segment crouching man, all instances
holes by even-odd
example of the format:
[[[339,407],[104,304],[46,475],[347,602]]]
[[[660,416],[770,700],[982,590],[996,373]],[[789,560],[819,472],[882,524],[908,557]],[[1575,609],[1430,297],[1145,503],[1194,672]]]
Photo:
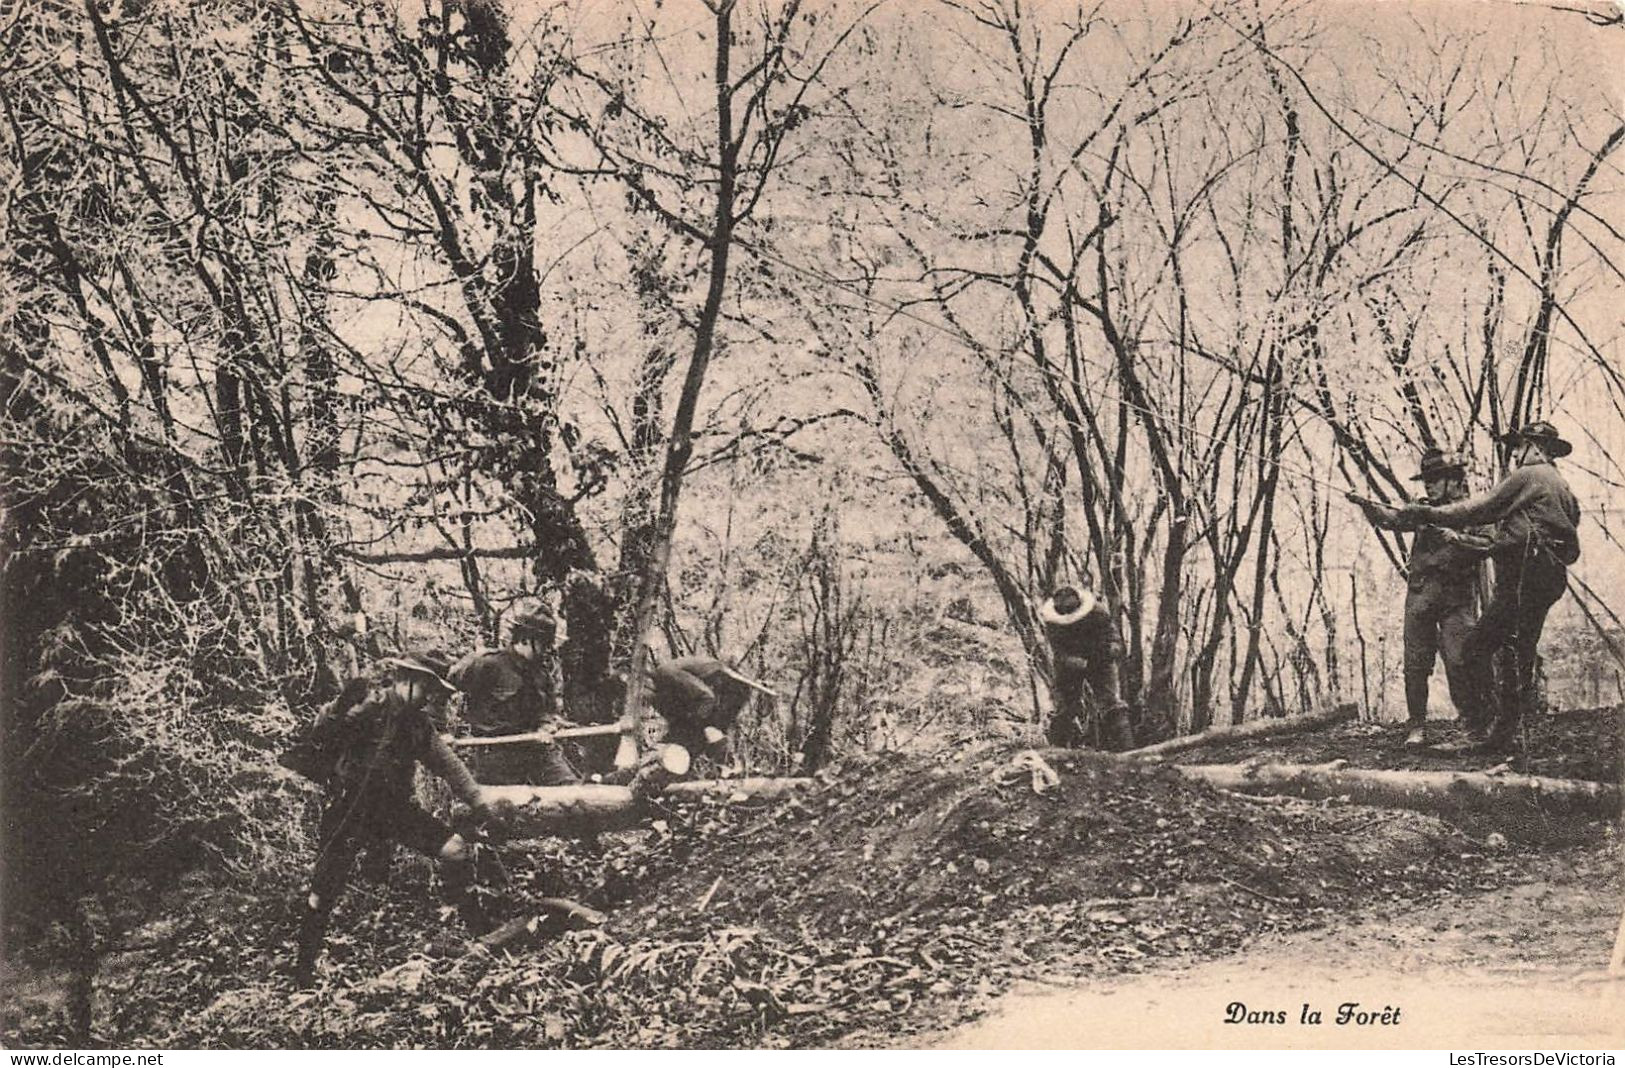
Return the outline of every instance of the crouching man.
[[[1047,736],[1052,745],[1068,748],[1095,746],[1122,752],[1135,747],[1128,707],[1121,695],[1119,661],[1124,651],[1117,627],[1106,608],[1087,587],[1062,586],[1043,602],[1038,612],[1054,659],[1054,708]]]
[[[445,662],[436,655],[419,652],[383,661],[391,670],[387,684],[354,705],[340,701],[323,713],[306,739],[283,759],[285,764],[323,783],[328,796],[319,827],[314,872],[299,933],[295,977],[301,986],[311,984],[329,920],[361,847],[376,843],[399,843],[437,860],[445,896],[455,906],[472,934],[483,934],[489,926],[474,888],[472,846],[452,828],[420,807],[411,797],[415,771],[421,762],[446,781],[458,798],[472,807],[480,820],[488,816],[473,776],[439,736],[428,712],[452,690]]]
[[[729,734],[749,700],[752,690],[764,688],[734,671],[721,661],[703,655],[672,659],[654,668],[651,674],[651,707],[666,721],[667,727],[663,742],[683,746],[697,762],[702,756],[719,768],[727,765]]]

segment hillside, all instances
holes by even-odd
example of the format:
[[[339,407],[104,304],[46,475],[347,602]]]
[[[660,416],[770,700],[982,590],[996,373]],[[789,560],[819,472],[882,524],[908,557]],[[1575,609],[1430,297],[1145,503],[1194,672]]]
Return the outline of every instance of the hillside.
[[[1053,975],[1084,983],[1232,954],[1267,933],[1340,926],[1374,910],[1423,908],[1518,884],[1554,861],[1607,865],[1609,832],[1597,831],[1553,855],[1472,837],[1431,817],[1342,805],[1250,800],[1185,782],[1171,771],[1080,753],[1055,760],[1061,783],[1040,795],[1009,749],[991,748],[948,760],[891,758],[845,765],[808,798],[769,805],[713,803],[670,810],[650,829],[613,837],[596,849],[550,841],[533,853],[505,850],[516,902],[565,892],[609,912],[603,928],[562,934],[519,952],[490,952],[444,936],[424,865],[398,858],[390,884],[355,887],[340,912],[318,989],[296,993],[284,976],[296,885],[278,894],[196,878],[166,896],[163,916],[125,937],[125,944],[160,944],[160,960],[141,952],[107,955],[98,980],[97,1038],[113,1044],[216,1047],[435,1046],[615,1047],[792,1046],[910,1042],[984,1009],[989,998],[1018,981]],[[59,1041],[51,997],[8,983],[17,992],[5,1009],[5,1044],[22,1047]]]

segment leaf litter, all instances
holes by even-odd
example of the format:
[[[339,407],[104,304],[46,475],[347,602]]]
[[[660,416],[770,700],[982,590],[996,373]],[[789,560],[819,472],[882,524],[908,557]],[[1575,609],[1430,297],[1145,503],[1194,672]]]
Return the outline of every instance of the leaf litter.
[[[446,934],[428,864],[398,857],[388,885],[355,885],[339,910],[316,991],[296,995],[285,976],[299,887],[199,887],[165,909],[190,913],[201,937],[183,940],[173,956],[124,966],[114,957],[100,975],[98,1033],[117,1044],[208,1047],[673,1048],[898,1044],[973,1016],[1017,980],[1078,981],[1228,954],[1261,933],[1336,925],[1373,910],[1407,908],[1518,882],[1534,851],[1478,841],[1434,817],[1327,802],[1263,804],[1181,779],[1173,770],[1086,753],[1024,751],[989,746],[950,760],[889,755],[844,764],[811,793],[785,801],[712,800],[661,808],[662,828],[608,835],[590,844],[555,840],[485,848],[485,872],[505,872],[513,915],[552,895],[570,897],[608,914],[600,926],[497,952]],[[7,1006],[7,1044],[48,1039],[52,1020]]]

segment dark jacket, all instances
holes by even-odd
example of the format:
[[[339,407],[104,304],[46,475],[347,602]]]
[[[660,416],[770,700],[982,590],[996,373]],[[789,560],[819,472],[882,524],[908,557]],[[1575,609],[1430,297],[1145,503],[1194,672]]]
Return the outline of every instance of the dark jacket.
[[[1429,587],[1444,588],[1465,598],[1471,597],[1478,575],[1479,565],[1486,552],[1451,541],[1435,526],[1407,516],[1404,511],[1390,510],[1393,528],[1404,531],[1417,531],[1407,563],[1408,587],[1411,592],[1421,592]],[[1469,532],[1492,540],[1495,532],[1488,528],[1470,528]]]
[[[1459,528],[1486,523],[1497,524],[1492,555],[1498,558],[1519,555],[1530,541],[1547,549],[1558,564],[1571,565],[1580,557],[1577,531],[1580,515],[1579,504],[1564,479],[1550,462],[1535,462],[1516,468],[1486,493],[1442,506],[1408,505],[1399,514],[1406,520]]]
[[[332,708],[319,719],[311,731],[311,741],[319,749],[337,754],[326,784],[332,794],[355,806],[404,801],[410,797],[416,765],[420,762],[446,781],[458,799],[473,806],[479,799],[477,784],[462,761],[450,750],[433,725],[426,707],[407,706],[391,689],[374,690],[361,704],[346,708]]]
[[[1068,624],[1044,623],[1047,640],[1056,659],[1067,657],[1085,661],[1092,666],[1102,665],[1106,660],[1115,663],[1123,657],[1124,649],[1118,628],[1103,604],[1097,604],[1094,609],[1075,622]]]
[[[1485,554],[1450,541],[1435,528],[1425,527],[1415,537],[1409,558],[1407,568],[1412,589],[1423,582],[1436,582],[1470,591],[1477,577],[1479,564]]]
[[[494,736],[535,731],[557,715],[557,703],[551,674],[509,649],[475,653],[453,668],[450,680],[466,694],[465,717],[474,736]]]
[[[1107,707],[1120,707],[1122,703],[1119,664],[1124,654],[1124,646],[1116,623],[1104,604],[1097,604],[1095,608],[1073,623],[1066,624],[1044,623],[1044,629],[1054,657],[1057,700],[1063,702],[1071,701],[1088,685],[1095,699]]]
[[[652,672],[651,705],[668,723],[667,741],[682,745],[697,754],[706,748],[703,736],[705,727],[713,727],[726,733],[733,727],[750,694],[749,688],[731,677],[725,664],[711,657],[694,656],[673,659],[658,666]]]

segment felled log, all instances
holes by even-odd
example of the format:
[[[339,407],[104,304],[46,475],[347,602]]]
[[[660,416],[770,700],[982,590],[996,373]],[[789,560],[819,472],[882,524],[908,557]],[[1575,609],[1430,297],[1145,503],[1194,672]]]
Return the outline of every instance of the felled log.
[[[1144,759],[1152,759],[1196,748],[1242,740],[1313,730],[1343,722],[1355,718],[1358,710],[1354,703],[1344,703],[1328,711],[1295,716],[1254,720],[1242,724],[1214,727],[1198,733],[1169,739],[1155,744],[1123,752],[1120,756]]]
[[[1598,782],[1523,775],[1493,775],[1482,772],[1369,770],[1284,764],[1228,764],[1224,765],[1174,765],[1179,775],[1240,793],[1295,796],[1309,799],[1344,798],[1359,804],[1422,811],[1474,827],[1489,826],[1526,841],[1549,839],[1574,832],[1589,820],[1618,820],[1621,812],[1621,788]]]
[[[590,836],[597,833],[634,826],[643,818],[644,807],[629,786],[601,784],[580,784],[570,786],[542,787],[519,785],[480,787],[481,799],[495,811],[500,829],[506,834],[523,837],[533,835]]]
[[[648,801],[654,798],[695,799],[706,797],[776,800],[813,787],[815,780],[808,778],[753,777],[736,779],[684,781],[667,784],[657,792],[620,785],[595,784],[549,787],[527,786],[481,786],[482,799],[494,809],[504,832],[517,837],[550,835],[586,837],[593,834],[633,827],[649,817]]]
[[[813,788],[815,779],[802,777],[745,777],[736,779],[697,780],[672,783],[664,788],[664,795],[682,798],[712,797],[735,798],[742,800],[776,800]]]

